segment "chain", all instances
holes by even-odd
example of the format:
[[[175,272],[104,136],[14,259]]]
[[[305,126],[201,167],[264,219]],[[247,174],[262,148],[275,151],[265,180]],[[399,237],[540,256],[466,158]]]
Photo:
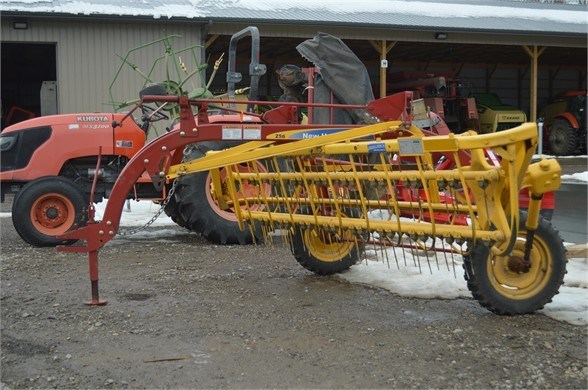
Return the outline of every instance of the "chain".
[[[174,194],[179,178],[176,178],[173,182],[171,187],[166,197],[162,203],[159,209],[153,217],[146,223],[142,226],[135,229],[129,230],[119,231],[117,235],[123,236],[127,236],[135,234],[143,230],[153,224],[158,217],[163,213],[165,208],[171,199]]]

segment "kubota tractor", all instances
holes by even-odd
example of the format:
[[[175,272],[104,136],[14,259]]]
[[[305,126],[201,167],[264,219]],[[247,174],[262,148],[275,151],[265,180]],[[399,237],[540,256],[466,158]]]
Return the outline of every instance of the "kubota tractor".
[[[586,129],[587,91],[571,91],[563,94],[555,99],[541,110],[539,116],[544,119],[545,126],[543,135],[546,145],[550,152],[556,155],[571,155],[577,153],[583,153],[586,149]]]

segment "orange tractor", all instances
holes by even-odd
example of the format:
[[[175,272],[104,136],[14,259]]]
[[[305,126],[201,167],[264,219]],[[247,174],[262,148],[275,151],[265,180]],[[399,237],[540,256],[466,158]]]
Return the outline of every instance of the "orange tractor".
[[[544,132],[544,141],[549,151],[556,155],[571,155],[577,153],[581,153],[586,151],[586,129],[587,91],[570,91],[556,98],[549,104],[542,109],[539,116],[544,118],[545,127]]]

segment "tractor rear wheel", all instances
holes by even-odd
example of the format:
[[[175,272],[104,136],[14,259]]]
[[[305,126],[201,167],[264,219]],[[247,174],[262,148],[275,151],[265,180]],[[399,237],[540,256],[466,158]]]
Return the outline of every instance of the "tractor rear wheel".
[[[560,235],[546,219],[540,218],[539,224],[534,236],[530,259],[530,267],[526,268],[523,262],[527,232],[524,228],[527,216],[526,212],[521,212],[521,218],[519,234],[514,248],[510,256],[496,256],[492,254],[489,247],[480,242],[474,247],[470,255],[464,257],[465,278],[469,289],[476,300],[484,307],[497,314],[504,315],[512,315],[532,313],[543,308],[558,292],[566,271],[566,253]]]
[[[12,209],[12,218],[14,227],[23,240],[32,245],[40,247],[45,246],[70,245],[78,240],[59,240],[56,236],[71,230],[75,226],[85,226],[87,218],[86,211],[88,201],[82,190],[71,180],[61,177],[44,177],[28,183],[22,189],[15,197]]]
[[[564,156],[573,154],[577,149],[579,145],[579,141],[578,130],[573,127],[567,120],[561,119],[555,119],[549,127],[549,149],[556,155],[560,155]]]
[[[308,270],[319,275],[330,275],[342,272],[348,269],[357,263],[363,250],[365,245],[361,239],[356,239],[351,231],[347,230],[343,232],[341,236],[334,232],[330,232],[322,228],[306,229],[303,226],[297,225],[291,239],[291,249],[294,256],[298,263]],[[359,210],[353,209],[348,212],[359,217]]]
[[[254,237],[247,225],[243,231],[239,227],[237,218],[233,210],[222,210],[211,193],[211,175],[207,172],[200,172],[181,177],[176,187],[174,198],[169,202],[166,212],[180,225],[200,234],[213,243],[225,245],[238,244],[249,244],[262,239],[262,231],[257,223],[253,229]],[[184,160],[188,161],[203,157],[208,150],[221,150],[225,146],[219,142],[210,142],[205,145],[199,145],[192,149]],[[253,184],[249,185],[245,180],[242,187],[238,190],[241,196],[255,196],[260,189]],[[249,172],[249,168],[245,165],[238,165],[239,169]],[[268,197],[271,193],[269,184],[265,190]],[[258,165],[259,171],[265,171],[264,166]],[[252,206],[255,209],[263,206]],[[220,177],[224,178],[223,170]]]
[[[184,228],[188,228],[187,223],[182,217],[179,211],[179,206],[173,194],[168,201],[167,205],[165,206],[164,211],[172,220],[175,223],[179,226]]]

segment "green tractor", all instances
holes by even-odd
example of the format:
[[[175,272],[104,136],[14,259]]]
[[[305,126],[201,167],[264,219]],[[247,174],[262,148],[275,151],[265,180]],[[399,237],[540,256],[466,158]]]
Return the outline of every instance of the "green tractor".
[[[586,151],[586,129],[587,91],[570,91],[559,96],[541,110],[539,116],[544,119],[544,134],[543,139],[547,149],[555,155],[571,155],[584,152]]]
[[[527,121],[526,113],[512,106],[507,105],[502,102],[497,94],[493,93],[477,93],[473,95],[475,99],[479,117],[480,133],[491,133],[512,128],[518,126]]]

